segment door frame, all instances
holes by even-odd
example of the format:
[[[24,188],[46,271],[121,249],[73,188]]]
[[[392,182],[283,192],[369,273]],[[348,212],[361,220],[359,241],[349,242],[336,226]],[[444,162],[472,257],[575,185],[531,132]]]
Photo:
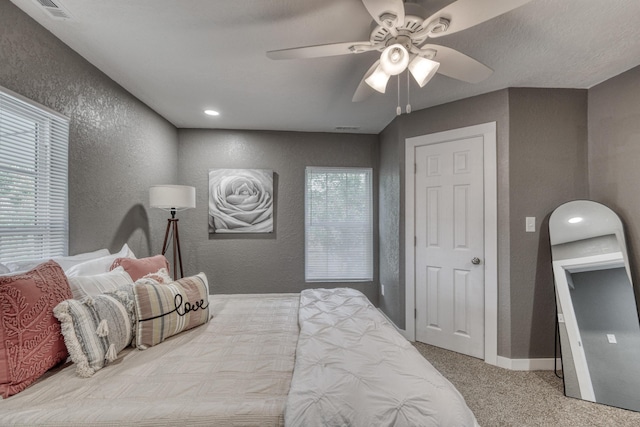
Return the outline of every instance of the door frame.
[[[415,162],[415,148],[420,146],[476,137],[483,137],[484,185],[484,260],[485,264],[484,277],[485,300],[484,305],[485,318],[484,347],[484,361],[492,365],[497,365],[498,284],[497,257],[497,154],[496,121],[482,124],[425,135],[405,139],[405,309],[405,337],[411,341],[415,341],[416,332],[415,319],[416,304],[415,299],[415,177]]]

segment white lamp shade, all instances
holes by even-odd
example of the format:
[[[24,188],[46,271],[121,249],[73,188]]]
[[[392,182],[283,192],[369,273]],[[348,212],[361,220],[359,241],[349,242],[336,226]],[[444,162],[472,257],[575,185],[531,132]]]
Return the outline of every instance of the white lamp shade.
[[[418,56],[416,56],[408,65],[409,70],[420,87],[424,87],[431,79],[436,74],[439,67],[440,63],[429,59]]]
[[[196,207],[196,202],[195,187],[178,185],[156,185],[149,188],[149,203],[152,208],[158,208],[166,210],[176,210],[176,211],[188,209]]]
[[[381,93],[385,93],[387,84],[389,79],[390,79],[390,75],[383,70],[381,65],[379,65],[370,76],[365,79],[365,82],[371,87],[377,91]]]
[[[383,70],[390,75],[397,75],[401,73],[406,69],[409,62],[409,55],[405,47],[400,44],[396,43],[385,48],[381,55],[380,64]]]

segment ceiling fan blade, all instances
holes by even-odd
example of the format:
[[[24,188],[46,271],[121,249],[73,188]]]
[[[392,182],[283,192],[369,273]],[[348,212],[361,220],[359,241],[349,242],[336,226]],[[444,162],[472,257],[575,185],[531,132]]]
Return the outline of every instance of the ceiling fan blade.
[[[369,13],[378,24],[389,29],[389,26],[385,23],[383,18],[385,14],[390,14],[396,17],[395,18],[391,27],[401,26],[404,24],[405,16],[404,4],[402,0],[362,0],[365,7]]]
[[[422,46],[422,50],[431,49],[436,51],[436,55],[432,59],[440,63],[440,66],[437,72],[446,76],[470,83],[477,83],[489,77],[493,72],[493,70],[476,60],[454,49],[443,46],[426,44]]]
[[[354,42],[347,42],[319,45],[294,48],[270,51],[267,52],[267,57],[278,60],[283,59],[296,59],[311,58],[333,56],[364,52],[376,49],[378,47],[369,41],[358,41]]]
[[[444,18],[450,21],[447,31],[431,33],[428,36],[433,38],[451,34],[466,29],[481,23],[519,7],[527,3],[532,0],[457,0],[434,14],[425,20],[425,25],[440,18]]]
[[[368,85],[365,81],[377,68],[381,60],[377,60],[369,69],[364,75],[359,84],[352,98],[352,102],[360,102],[372,95],[375,91],[372,87]]]

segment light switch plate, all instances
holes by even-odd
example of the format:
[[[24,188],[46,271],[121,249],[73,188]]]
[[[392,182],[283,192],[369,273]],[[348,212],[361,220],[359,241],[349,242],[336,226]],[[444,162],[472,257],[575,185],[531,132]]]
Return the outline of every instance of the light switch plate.
[[[616,344],[617,342],[616,338],[614,334],[607,334],[607,339],[610,344]]]
[[[536,227],[535,226],[536,217],[526,217],[526,232],[535,232]]]

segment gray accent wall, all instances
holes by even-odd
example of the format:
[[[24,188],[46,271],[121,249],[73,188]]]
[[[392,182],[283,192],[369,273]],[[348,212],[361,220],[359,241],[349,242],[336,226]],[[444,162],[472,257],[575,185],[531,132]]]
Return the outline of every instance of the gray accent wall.
[[[510,265],[511,359],[552,357],[554,348],[555,299],[548,231],[548,218],[553,210],[563,202],[587,197],[587,94],[586,90],[511,88],[509,92],[509,172],[510,248],[509,261]],[[536,233],[525,233],[525,219],[528,215],[536,217]]]
[[[499,91],[419,111],[399,117],[381,134],[381,197],[380,214],[381,222],[398,217],[398,261],[401,271],[404,267],[404,225],[404,142],[406,138],[495,121],[497,128],[498,241],[498,355],[510,358],[553,357],[554,294],[546,218],[559,203],[586,196],[586,90],[577,90],[517,88]],[[388,262],[380,262],[380,278],[397,277],[397,289],[380,297],[380,307],[401,328],[405,328],[404,295],[404,277],[395,276]],[[396,177],[399,181],[400,193],[396,200],[384,195],[387,191],[385,182],[392,184]],[[525,216],[536,216],[536,233],[525,233]],[[392,244],[381,242],[381,260],[393,258]],[[390,203],[381,203],[384,196]]]
[[[363,291],[375,305],[378,299],[377,282],[377,237],[374,241],[374,280],[370,282],[328,283],[304,283],[304,190],[306,166],[341,166],[374,168],[374,189],[377,188],[378,160],[378,137],[374,135],[356,135],[348,134],[180,129],[179,134],[179,184],[196,186],[197,208],[178,213],[185,271],[189,275],[202,271],[207,274],[211,293],[250,293],[299,292],[304,288],[349,286]],[[233,168],[270,169],[274,171],[275,218],[274,233],[237,235],[208,234],[208,171],[213,168]],[[374,192],[374,212],[377,212],[377,193]]]
[[[589,134],[588,151],[589,173],[589,197],[609,207],[619,215],[625,227],[631,269],[635,287],[638,288],[640,277],[640,264],[637,257],[640,252],[640,194],[637,187],[640,180],[640,65],[606,81],[590,89],[588,96],[588,118]]]
[[[158,213],[148,212],[148,187],[153,184],[175,183],[177,179],[177,131],[174,126],[138,100],[8,1],[0,1],[0,85],[70,117],[69,172],[69,199],[70,255],[107,247],[113,252],[118,250],[127,242],[137,256],[147,256],[159,252],[164,226]]]
[[[405,211],[400,209],[404,204],[403,181],[400,177],[404,175],[404,151],[402,145],[397,143],[400,139],[399,132],[399,121],[395,120],[380,135],[379,212],[380,267],[379,265],[380,287],[384,286],[384,296],[380,290],[379,301],[381,310],[401,329],[405,328],[405,302],[404,234],[401,230],[401,226],[404,227],[404,219],[400,216]]]

